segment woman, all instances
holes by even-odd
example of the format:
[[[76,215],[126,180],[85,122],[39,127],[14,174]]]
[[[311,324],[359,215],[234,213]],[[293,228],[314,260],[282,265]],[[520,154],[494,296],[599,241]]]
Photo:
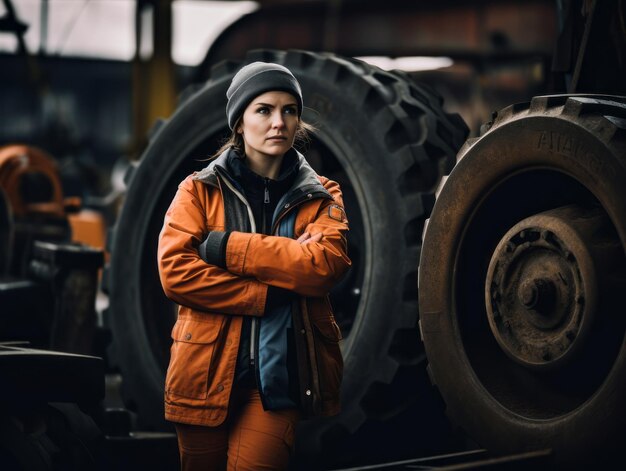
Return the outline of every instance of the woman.
[[[165,417],[176,425],[182,469],[286,469],[293,442],[295,424],[302,417],[338,414],[339,393],[343,364],[338,343],[342,336],[332,314],[327,294],[351,264],[346,253],[347,224],[339,184],[318,175],[292,146],[296,137],[306,135],[306,126],[301,120],[303,104],[300,85],[289,70],[278,64],[255,62],[244,67],[235,75],[228,90],[226,112],[232,136],[209,166],[183,180],[168,210],[159,239],[158,258],[161,281],[166,295],[181,306],[172,333],[173,342],[165,389]]]

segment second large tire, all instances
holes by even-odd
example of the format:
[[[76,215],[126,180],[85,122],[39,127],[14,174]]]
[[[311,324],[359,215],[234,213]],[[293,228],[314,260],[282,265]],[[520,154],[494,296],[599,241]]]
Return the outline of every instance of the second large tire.
[[[482,446],[497,454],[550,449],[556,465],[566,469],[607,467],[611,452],[619,452],[626,432],[626,325],[623,297],[626,281],[626,99],[622,97],[590,96],[547,96],[503,109],[478,139],[469,140],[459,154],[459,161],[440,191],[425,233],[420,264],[419,300],[421,330],[433,380],[445,400],[449,416]]]

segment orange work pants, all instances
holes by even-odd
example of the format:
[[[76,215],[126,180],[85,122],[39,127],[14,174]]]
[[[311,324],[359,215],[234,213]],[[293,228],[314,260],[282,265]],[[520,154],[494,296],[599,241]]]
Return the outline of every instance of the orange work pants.
[[[208,471],[287,470],[294,439],[294,428],[300,416],[300,412],[294,409],[275,411],[265,411],[262,406],[258,389],[240,389],[236,388],[232,391],[227,419],[223,424],[213,427],[175,423],[182,471]]]

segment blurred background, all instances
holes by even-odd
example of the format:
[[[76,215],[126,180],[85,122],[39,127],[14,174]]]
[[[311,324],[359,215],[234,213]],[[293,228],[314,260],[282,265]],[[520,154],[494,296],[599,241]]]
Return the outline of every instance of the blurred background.
[[[325,50],[351,57],[357,57],[385,69],[399,69],[434,87],[444,96],[447,110],[460,113],[474,134],[492,111],[554,88],[549,75],[558,26],[554,1],[384,1],[359,0],[299,1],[271,0],[259,1],[149,0],[4,0],[0,5],[0,104],[3,119],[0,123],[0,145],[21,141],[47,150],[59,163],[65,194],[82,196],[86,206],[97,206],[114,190],[115,180],[110,178],[119,159],[137,159],[146,145],[147,134],[156,119],[168,117],[176,108],[178,95],[190,85],[207,79],[211,66],[225,59],[240,60],[250,48]]]
[[[306,156],[317,171],[341,182],[351,226],[349,245],[353,269],[330,296],[345,337],[344,413],[330,421],[303,425],[295,469],[327,469],[478,448],[476,444],[445,417],[443,403],[433,390],[418,326],[417,275],[422,236],[442,178],[452,170],[465,139],[478,137],[495,117],[494,112],[537,95],[585,92],[624,94],[626,63],[624,1],[550,0],[384,0],[271,0],[249,1],[172,0],[0,0],[0,224],[0,361],[19,347],[37,347],[87,356],[28,355],[30,363],[0,362],[9,387],[0,397],[21,404],[20,412],[0,408],[0,431],[19,421],[22,429],[0,436],[0,465],[30,459],[35,428],[32,415],[49,425],[47,435],[62,451],[45,451],[68,467],[24,466],[28,469],[82,469],[92,458],[80,454],[61,429],[83,436],[105,434],[103,469],[131,469],[147,463],[156,468],[176,464],[176,439],[162,417],[162,390],[176,310],[161,291],[155,261],[156,242],[163,216],[180,179],[202,166],[226,135],[224,90],[238,66],[249,60],[277,60],[290,66],[303,85],[306,114],[319,127]],[[80,412],[49,408],[51,400],[80,404]],[[59,413],[73,426],[51,427]],[[75,419],[87,415],[96,425],[80,427]],[[37,383],[44,391],[31,397]]]

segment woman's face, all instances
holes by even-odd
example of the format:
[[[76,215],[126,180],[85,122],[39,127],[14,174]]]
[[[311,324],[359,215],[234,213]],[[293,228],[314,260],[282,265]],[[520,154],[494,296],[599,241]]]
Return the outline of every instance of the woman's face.
[[[248,106],[244,112],[241,123],[237,129],[243,138],[245,146],[245,153],[248,158],[254,158],[281,157],[292,147],[299,119],[297,101],[290,93],[278,91],[270,91],[257,96]]]

